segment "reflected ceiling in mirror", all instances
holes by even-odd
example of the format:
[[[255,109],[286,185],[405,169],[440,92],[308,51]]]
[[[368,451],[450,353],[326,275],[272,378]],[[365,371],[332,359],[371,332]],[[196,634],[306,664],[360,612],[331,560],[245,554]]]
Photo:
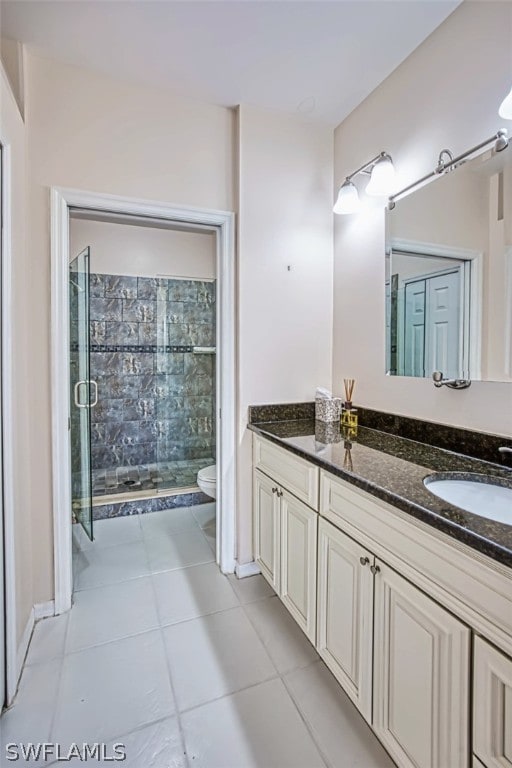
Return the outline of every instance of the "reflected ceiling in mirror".
[[[462,163],[397,201],[393,209],[386,211],[386,369],[388,374],[431,378],[434,371],[441,371],[445,377],[497,381],[512,381],[512,148],[498,153],[492,150]]]

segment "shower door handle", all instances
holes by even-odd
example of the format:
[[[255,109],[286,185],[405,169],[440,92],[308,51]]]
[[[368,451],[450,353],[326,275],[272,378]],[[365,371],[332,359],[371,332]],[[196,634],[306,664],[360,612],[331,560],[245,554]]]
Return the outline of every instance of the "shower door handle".
[[[98,386],[96,380],[80,380],[75,384],[74,389],[74,402],[77,408],[92,408],[96,406],[98,402]],[[83,403],[79,401],[80,387],[83,385],[87,386],[87,392],[90,393],[90,387],[94,385],[94,396],[93,400]]]
[[[94,397],[92,401],[88,407],[93,408],[97,405],[98,401],[98,385],[96,381],[94,380],[89,380],[89,385],[94,387]]]
[[[74,402],[76,407],[81,408],[88,408],[90,404],[80,402],[79,398],[80,386],[89,384],[87,380],[80,380],[75,384],[74,389]]]

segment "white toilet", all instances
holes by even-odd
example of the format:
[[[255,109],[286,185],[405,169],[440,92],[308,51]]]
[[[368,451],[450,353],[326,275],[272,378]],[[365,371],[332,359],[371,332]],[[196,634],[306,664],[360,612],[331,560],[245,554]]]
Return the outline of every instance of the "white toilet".
[[[199,471],[197,477],[197,484],[202,492],[214,499],[216,499],[216,465],[211,465],[204,468]]]

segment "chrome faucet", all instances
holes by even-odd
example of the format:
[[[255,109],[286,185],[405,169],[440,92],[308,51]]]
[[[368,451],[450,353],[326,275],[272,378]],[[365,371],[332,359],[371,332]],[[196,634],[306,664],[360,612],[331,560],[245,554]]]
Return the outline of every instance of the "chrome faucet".
[[[442,386],[446,386],[453,389],[463,389],[468,388],[471,384],[471,380],[467,379],[447,379],[443,378],[443,373],[440,371],[433,371],[432,378],[434,382],[434,386],[438,388]]]

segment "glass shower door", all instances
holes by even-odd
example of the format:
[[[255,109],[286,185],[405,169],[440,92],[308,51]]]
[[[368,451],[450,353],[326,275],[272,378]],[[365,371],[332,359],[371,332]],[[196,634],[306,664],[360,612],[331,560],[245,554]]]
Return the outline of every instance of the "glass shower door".
[[[72,509],[74,517],[83,527],[89,538],[93,540],[91,449],[91,409],[97,400],[97,386],[90,379],[89,294],[90,249],[86,248],[71,262],[69,270],[70,364],[70,431],[72,486]]]
[[[157,396],[155,400],[156,445],[159,491],[196,488],[197,475],[200,470],[215,463],[216,441],[215,429],[216,321],[216,287],[213,279],[175,278],[169,276],[160,282],[157,310],[157,350],[155,366]]]

